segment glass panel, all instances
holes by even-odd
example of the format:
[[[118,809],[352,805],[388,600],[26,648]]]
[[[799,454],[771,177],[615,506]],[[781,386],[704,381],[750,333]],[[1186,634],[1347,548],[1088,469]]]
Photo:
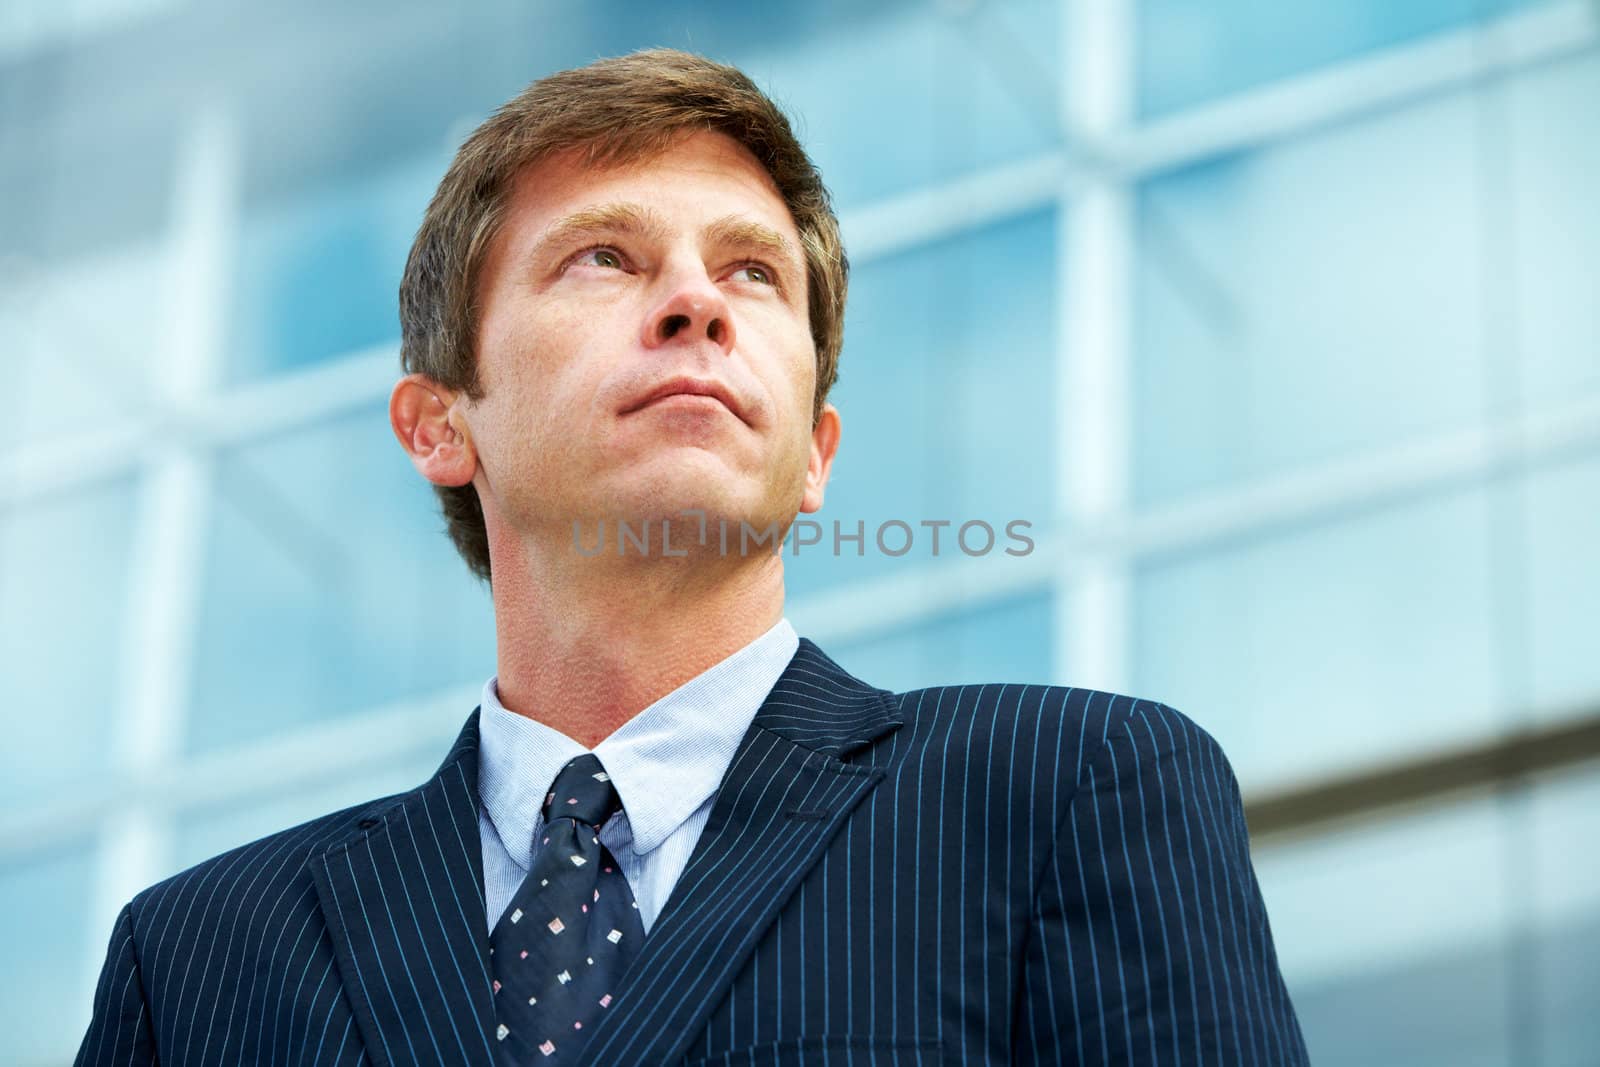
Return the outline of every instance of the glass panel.
[[[1006,536],[1006,525],[1017,518],[1034,524],[1022,533],[1035,539],[1050,523],[1054,470],[1051,459],[1054,421],[1053,322],[1055,213],[1049,210],[863,266],[853,279],[839,382],[832,397],[842,414],[842,438],[823,511],[810,518],[823,523],[824,544],[785,558],[791,596],[885,573],[934,558],[933,529],[922,522],[948,521],[939,538],[937,556],[962,558],[955,541],[960,525],[976,519],[989,523],[997,535],[992,555],[1023,544]],[[910,551],[896,557],[877,550],[876,535],[881,525],[895,519],[911,527]],[[863,522],[864,556],[846,541],[838,558],[832,555],[833,522],[848,536]],[[891,526],[883,531],[889,552],[903,548],[905,533]],[[985,542],[976,526],[969,534],[968,548],[977,553]]]
[[[43,788],[103,772],[111,765],[107,738],[122,706],[122,643],[125,635],[130,559],[128,536],[108,536],[108,531],[130,531],[137,506],[134,484],[121,482],[67,497],[53,499],[0,513],[0,676],[6,709],[6,744],[0,747],[0,803],[16,806]]]
[[[1595,1013],[1593,991],[1600,987],[1600,908],[1579,919],[1542,930],[1527,940],[1526,950],[1537,959],[1537,969],[1519,1003],[1528,1005],[1525,1033],[1532,1054],[1512,1062],[1542,1064],[1551,1067],[1586,1067],[1593,1062],[1595,1049],[1600,1046],[1600,1014]]]
[[[514,16],[475,20],[461,48],[478,52],[491,42],[496,62],[485,75],[474,70],[475,96],[458,113],[483,115],[540,74],[655,45],[682,48],[740,66],[784,107],[842,209],[987,166],[1030,157],[1057,145],[1058,4],[1050,0],[996,0],[985,4],[884,2],[867,4],[828,0],[801,5],[755,6],[724,0],[693,4],[643,5],[611,2],[560,3],[519,10]]]
[[[13,431],[22,442],[56,438],[75,431],[92,431],[121,416],[147,413],[150,407],[148,392],[160,377],[150,372],[163,365],[168,335],[168,257],[164,245],[145,242],[93,253],[54,263],[0,257],[0,331],[17,372],[14,381],[21,392],[20,423]]]
[[[775,34],[767,7],[750,40],[724,44],[717,14],[677,26],[665,39],[631,32],[629,48],[664,42],[699,50],[740,66],[786,107],[841,210],[1001,163],[1032,157],[1056,149],[1057,4],[1031,0],[983,4],[883,4],[875,7],[816,9],[801,32],[792,36]]]
[[[398,286],[412,237],[443,168],[435,158],[431,158],[320,188],[289,201],[260,205],[245,217],[240,231],[235,264],[235,314],[231,317],[228,378],[238,380],[290,369],[399,339]]]
[[[1344,60],[1521,9],[1536,7],[1547,0],[1348,0],[1314,0],[1288,4],[1261,3],[1256,0],[1213,0],[1204,4],[1186,0],[1141,0],[1135,5],[1139,114],[1151,118]]]
[[[1536,923],[1552,928],[1583,918],[1600,918],[1600,851],[1575,845],[1600,839],[1600,768],[1581,766],[1542,781],[1528,794],[1529,850],[1531,854],[1528,877],[1533,893],[1532,909]]]
[[[90,930],[86,918],[95,881],[94,853],[88,842],[62,842],[46,851],[9,857],[0,868],[0,942],[6,946],[0,967],[0,1019],[5,1022],[7,1063],[69,1063],[87,1025],[98,969],[111,933],[110,917]],[[84,963],[93,958],[95,966],[91,972]]]
[[[1134,326],[1134,492],[1140,506],[1376,449],[1426,434],[1472,426],[1485,411],[1487,388],[1482,315],[1459,312],[1505,296],[1483,291],[1474,136],[1479,118],[1470,97],[1451,97],[1160,177],[1139,190]]]
[[[369,770],[318,786],[297,789],[272,797],[216,808],[190,810],[176,819],[176,837],[172,869],[174,873],[228,850],[335,811],[412,789],[428,779],[445,757],[459,727],[471,710],[471,706],[461,709],[458,722],[443,718],[432,748],[421,744],[412,756],[376,771]]]
[[[178,6],[178,0],[95,0],[64,5],[47,0],[12,0],[0,8],[0,58],[9,59],[35,50],[116,29]]]
[[[244,79],[225,71],[223,80],[236,80],[253,150],[244,182],[249,189],[288,189],[361,169],[375,159],[428,151],[449,144],[539,75],[655,45],[682,48],[740,65],[790,112],[841,206],[847,207],[980,167],[1036,154],[1056,145],[1057,4],[1049,0],[998,0],[987,4],[890,2],[867,4],[828,0],[802,5],[759,6],[719,0],[688,5],[560,0],[536,6],[477,6],[467,13],[414,2],[387,9],[383,34],[361,19],[264,20],[250,28],[252,54],[295,55],[302,77],[292,86],[280,78]]]
[[[1346,519],[1333,525],[1230,546],[1215,552],[1139,566],[1133,579],[1133,692],[1170,703],[1195,719],[1222,742],[1247,788],[1276,785],[1490,734],[1499,725],[1489,572],[1488,504],[1483,491],[1469,491]]]
[[[1529,478],[1525,497],[1528,509],[1526,571],[1529,601],[1528,631],[1525,642],[1531,661],[1531,704],[1536,712],[1548,715],[1572,714],[1584,709],[1592,714],[1600,700],[1600,639],[1596,633],[1595,606],[1600,603],[1600,525],[1600,458],[1592,457],[1536,473]]]
[[[361,24],[300,23],[265,31],[314,73],[315,102],[274,80],[270,93],[245,85],[241,93],[244,214],[236,247],[230,377],[242,380],[397,338],[396,291],[408,248],[435,184],[449,162],[443,150],[536,76],[601,56],[662,44],[688,47],[741,64],[790,109],[842,208],[999,162],[1031,157],[1054,146],[1053,3],[1026,0],[960,13],[939,5],[897,4],[868,9],[839,4],[781,12],[728,3],[685,9],[606,4],[440,20],[419,8],[409,14],[417,34],[402,47]],[[482,51],[491,46],[482,68],[455,77],[454,56]],[[348,63],[349,50],[329,46],[343,39],[362,52],[363,64]],[[454,76],[418,79],[418,65]],[[417,40],[432,42],[419,61]]]
[[[1521,789],[1330,832],[1297,842],[1257,844],[1255,860],[1278,951],[1315,1063],[1356,1067],[1374,1063],[1453,1067],[1458,1064],[1587,1064],[1600,1034],[1591,996],[1600,975],[1600,864],[1591,850],[1573,845],[1600,835],[1600,774],[1592,765]]]
[[[1600,840],[1600,772],[1592,764],[1539,784],[1529,794],[1530,839],[1525,848],[1532,854],[1526,878],[1533,890],[1532,924],[1537,936],[1524,1004],[1535,1014],[1530,1023],[1540,1038],[1541,1063],[1577,1066],[1590,1062],[1600,1044],[1600,1017],[1594,1010],[1593,990],[1600,989],[1600,853],[1585,844]]]
[[[1509,1063],[1508,973],[1501,940],[1514,912],[1504,878],[1497,876],[1505,864],[1503,815],[1492,801],[1484,800],[1397,820],[1351,828],[1293,844],[1256,849],[1255,862],[1282,967],[1304,1029],[1312,1062],[1319,1064],[1498,1065]]]
[[[1525,396],[1530,406],[1554,405],[1600,391],[1600,308],[1595,279],[1600,272],[1600,200],[1594,196],[1595,175],[1600,172],[1600,114],[1593,105],[1600,96],[1600,56],[1590,54],[1527,72],[1506,85],[1509,102],[1507,134],[1514,204],[1517,285],[1517,353],[1525,369]]]
[[[131,48],[127,31],[80,37],[67,46],[48,46],[0,63],[0,98],[6,101],[5,121],[0,124],[0,274],[9,275],[19,258],[31,274],[94,258],[116,249],[162,241],[173,205],[181,130],[193,110],[193,99],[179,100],[167,78],[151,78],[152,70],[173,71],[150,54],[151,46],[184,48],[190,43],[170,44],[177,34],[166,32],[146,34]],[[81,24],[87,19],[78,4],[68,7],[45,0],[45,6]],[[15,4],[0,5],[0,35]],[[89,304],[86,314],[99,313]]]
[[[486,591],[465,569],[444,534],[430,487],[414,471],[392,437],[385,409],[375,407],[226,454],[219,460],[197,640],[190,747],[200,751],[286,731],[294,726],[474,681],[482,683],[494,670],[495,650],[491,608]]]
[[[817,638],[821,647],[847,670],[870,684],[899,692],[931,686],[976,683],[1045,683],[1050,680],[1053,639],[1053,598],[1047,593],[997,603],[961,614],[900,628],[891,636],[832,647],[821,634]]]

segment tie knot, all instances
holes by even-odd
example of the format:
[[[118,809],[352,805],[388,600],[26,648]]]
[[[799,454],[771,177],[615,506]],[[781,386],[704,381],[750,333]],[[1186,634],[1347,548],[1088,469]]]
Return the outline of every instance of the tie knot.
[[[546,798],[542,811],[546,824],[558,818],[570,818],[595,828],[602,826],[621,805],[617,791],[597,758],[592,754],[585,754],[568,763],[557,775]]]

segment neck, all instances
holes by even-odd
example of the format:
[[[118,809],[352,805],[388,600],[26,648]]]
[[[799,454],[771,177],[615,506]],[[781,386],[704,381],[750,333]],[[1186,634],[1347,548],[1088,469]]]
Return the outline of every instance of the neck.
[[[534,718],[590,748],[648,706],[759,637],[782,617],[784,592],[781,556],[759,552],[747,557],[692,556],[668,559],[642,556],[577,558],[563,546],[547,552],[530,542],[507,543],[490,531],[497,644],[497,691],[506,709]]]

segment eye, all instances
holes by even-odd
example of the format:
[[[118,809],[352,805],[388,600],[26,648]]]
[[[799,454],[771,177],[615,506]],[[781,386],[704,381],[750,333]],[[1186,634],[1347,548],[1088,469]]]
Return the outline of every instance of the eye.
[[[761,285],[776,286],[776,279],[774,274],[767,268],[758,264],[751,264],[740,268],[733,273],[732,277],[736,280],[747,280]],[[747,276],[741,279],[741,275]]]
[[[573,260],[573,264],[581,264],[592,265],[608,269],[622,269],[624,263],[619,253],[607,247],[596,247],[581,252]]]

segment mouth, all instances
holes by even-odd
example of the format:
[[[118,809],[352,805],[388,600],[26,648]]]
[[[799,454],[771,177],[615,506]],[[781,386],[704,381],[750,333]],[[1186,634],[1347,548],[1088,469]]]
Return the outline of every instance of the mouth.
[[[709,407],[714,403],[719,404],[729,412],[744,421],[744,416],[740,406],[729,390],[720,383],[712,380],[683,377],[676,377],[660,384],[622,410],[620,414],[627,415],[664,402],[670,402],[674,406],[692,407],[690,406]]]

